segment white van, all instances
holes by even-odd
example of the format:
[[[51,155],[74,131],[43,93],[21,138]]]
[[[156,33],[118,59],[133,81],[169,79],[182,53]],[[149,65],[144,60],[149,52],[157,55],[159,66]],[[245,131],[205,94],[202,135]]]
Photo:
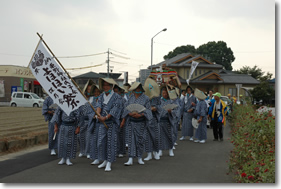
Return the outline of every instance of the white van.
[[[44,100],[37,95],[37,94],[29,92],[13,92],[11,96],[10,106],[17,107],[17,106],[22,107],[42,107],[43,105]]]

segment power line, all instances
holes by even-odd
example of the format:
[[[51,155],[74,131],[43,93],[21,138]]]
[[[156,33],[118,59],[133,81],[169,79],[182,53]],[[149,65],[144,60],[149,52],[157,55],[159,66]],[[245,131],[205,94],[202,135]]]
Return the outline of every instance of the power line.
[[[106,54],[108,52],[104,52],[102,53],[98,53],[94,54],[84,55],[73,56],[69,56],[55,57],[58,58],[79,58],[84,57],[95,56],[103,54]]]
[[[121,54],[126,55],[128,54],[124,53],[123,53],[110,48],[108,48],[112,51],[114,51]]]
[[[131,59],[129,57],[125,57],[111,52],[112,55],[113,53],[113,55],[118,57],[120,58],[127,59]]]
[[[91,66],[84,67],[76,68],[66,68],[66,70],[71,70],[84,69],[95,67],[97,67],[102,65],[105,63],[100,63],[102,64],[99,64]]]

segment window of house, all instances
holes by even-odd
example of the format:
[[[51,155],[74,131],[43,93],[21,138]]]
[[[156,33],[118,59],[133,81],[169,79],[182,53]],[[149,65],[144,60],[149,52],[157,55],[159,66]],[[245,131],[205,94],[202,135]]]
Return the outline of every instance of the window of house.
[[[197,70],[195,70],[195,76],[197,76]]]
[[[201,75],[201,68],[199,71],[199,75]]]
[[[231,94],[231,96],[237,96],[237,88],[229,88],[229,94]]]
[[[189,78],[189,69],[187,69],[187,77],[185,78]]]

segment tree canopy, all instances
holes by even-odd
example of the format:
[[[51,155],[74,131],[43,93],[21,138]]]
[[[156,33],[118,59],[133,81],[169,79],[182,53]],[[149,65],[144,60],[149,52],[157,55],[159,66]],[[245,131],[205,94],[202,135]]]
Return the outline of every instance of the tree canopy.
[[[196,49],[193,45],[189,45],[176,47],[173,51],[171,51],[166,55],[162,58],[166,59],[164,60],[172,58],[179,54],[185,53],[198,54],[209,58],[210,60],[211,61],[224,66],[226,70],[232,70],[232,66],[231,65],[235,58],[231,49],[232,48],[227,47],[227,44],[223,41],[219,41],[217,42],[213,41],[207,43],[200,46]]]
[[[162,58],[166,59],[164,60],[172,58],[179,54],[186,53],[188,52],[189,53],[195,54],[196,52],[196,50],[194,46],[190,45],[185,45],[187,46],[181,46],[177,47],[172,51],[171,51],[166,55]]]
[[[260,81],[267,81],[271,79],[273,75],[272,73],[267,72],[264,76],[265,72],[263,72],[261,68],[260,68],[256,65],[254,66],[252,68],[248,66],[244,66],[241,68],[237,70],[234,71],[237,73],[242,74],[246,74],[250,75],[254,78]]]

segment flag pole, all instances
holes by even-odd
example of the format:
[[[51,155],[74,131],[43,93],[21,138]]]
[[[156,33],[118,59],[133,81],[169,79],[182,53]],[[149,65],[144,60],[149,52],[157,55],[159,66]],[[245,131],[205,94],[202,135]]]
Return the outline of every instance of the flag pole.
[[[38,47],[41,41],[42,36],[43,38],[43,33],[40,37],[40,39],[35,49],[30,61],[27,67],[28,68],[29,67],[36,52],[36,50]],[[38,34],[38,33],[37,32],[37,34]]]
[[[49,51],[53,56],[59,64],[61,67],[65,72],[71,80],[73,83],[84,97],[86,99],[87,99],[77,84],[76,83],[68,73],[66,70],[54,54],[43,39],[41,35],[40,37],[40,35],[37,31],[37,34],[40,38]],[[87,101],[96,114],[100,116],[100,115],[95,109],[89,101],[87,100]],[[106,122],[102,122],[107,129],[108,129],[108,126],[104,123]],[[38,44],[37,47],[39,44],[38,42]]]

